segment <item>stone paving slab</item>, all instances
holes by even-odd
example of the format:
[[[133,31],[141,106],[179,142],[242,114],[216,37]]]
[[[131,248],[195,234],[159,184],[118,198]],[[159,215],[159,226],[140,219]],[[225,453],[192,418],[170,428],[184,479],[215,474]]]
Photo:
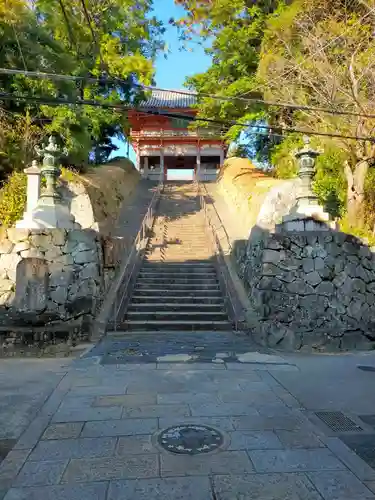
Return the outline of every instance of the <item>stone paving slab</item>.
[[[82,484],[64,485],[41,487],[19,488],[11,488],[3,500],[105,500],[108,487],[108,483],[104,482],[92,482],[94,483]]]
[[[232,416],[249,415],[258,416],[259,412],[256,408],[244,403],[222,403],[218,402],[220,403],[194,404],[190,405],[192,415],[197,417],[202,416]]]
[[[78,438],[82,430],[84,423],[82,422],[72,422],[68,423],[64,423],[52,424],[48,426],[41,438],[43,440],[50,440],[71,439]]]
[[[157,454],[147,454],[145,455],[136,455],[124,456],[120,458],[116,457],[91,459],[74,459],[70,461],[61,482],[65,483],[84,482],[107,480],[120,479],[135,479],[153,477],[159,476],[159,462]]]
[[[170,454],[161,454],[161,477],[182,476],[209,475],[214,474],[241,474],[254,471],[253,466],[245,451],[223,451],[207,455],[185,456],[178,456]]]
[[[131,407],[143,405],[153,405],[157,403],[157,396],[154,394],[144,394],[140,395],[125,395],[109,396],[105,396],[97,397],[91,406],[105,407],[112,406],[122,406]]]
[[[59,483],[66,468],[69,460],[61,460],[59,461],[45,461],[37,462],[27,461],[17,476],[13,484],[15,487],[36,486],[51,485]]]
[[[119,438],[118,441],[115,454],[118,456],[134,455],[143,454],[156,453],[157,451],[153,444],[152,434],[148,435],[124,436]]]
[[[23,450],[14,450],[10,451],[6,458],[0,465],[0,489],[6,491],[11,485],[13,481],[23,466],[29,455],[31,451],[31,449]]]
[[[304,471],[337,470],[342,470],[346,469],[343,463],[334,455],[326,449],[299,449],[297,450],[261,450],[249,451],[249,455],[254,466],[257,472],[277,472],[282,473]]]
[[[302,422],[301,418],[296,416],[286,416],[280,417],[276,416],[270,417],[258,415],[252,415],[250,416],[240,416],[232,417],[232,421],[235,429],[242,430],[288,430],[292,431],[300,426]]]
[[[220,393],[198,393],[183,392],[179,393],[173,393],[157,394],[157,403],[162,405],[185,404],[198,404],[207,403],[218,404],[220,401]],[[245,393],[241,392],[244,399]]]
[[[39,442],[38,444],[29,456],[29,460],[40,461],[69,459],[76,458],[88,458],[107,457],[113,455],[117,442],[116,438],[112,437],[107,437],[103,438],[86,438],[43,441]]]
[[[211,493],[211,487],[209,478],[199,477],[190,477],[188,478],[172,478],[152,479],[132,481],[124,481],[112,482],[109,488],[107,500],[151,500],[209,500],[212,498]]]
[[[146,405],[142,406],[126,407],[123,409],[122,418],[148,418],[161,417],[159,418],[168,417],[187,417],[191,415],[191,411],[188,405],[184,404],[174,405],[166,405],[160,404],[158,405]]]
[[[308,477],[325,500],[347,499],[364,500],[374,500],[375,496],[367,487],[363,485],[355,475],[347,471],[343,472],[340,471],[334,472],[321,471],[323,472],[311,472],[307,473]]]
[[[0,413],[0,439],[18,439],[22,433],[33,420],[47,400],[57,385],[62,379],[67,371],[71,361],[68,359],[43,359],[11,358],[9,359],[1,359],[0,368],[0,378],[1,382],[0,391],[1,402]]]
[[[122,408],[117,406],[113,407],[99,408],[92,408],[84,409],[80,408],[64,409],[64,408],[56,412],[52,420],[54,422],[61,422],[94,421],[94,420],[101,421],[109,419],[120,419],[122,412]]]
[[[82,437],[105,437],[128,436],[147,434],[157,431],[158,427],[158,420],[154,417],[149,419],[130,419],[86,422],[81,434]]]
[[[200,417],[178,418],[174,418],[168,417],[159,419],[159,429],[162,429],[177,425],[188,424],[198,424],[210,426],[214,427],[220,430],[226,431],[235,430],[235,428],[232,419],[229,417],[219,417],[216,416],[212,417]]]
[[[276,430],[275,432],[277,436],[285,448],[305,448],[303,449],[324,447],[324,445],[316,433],[315,433],[305,428],[304,429],[286,430]]]
[[[322,498],[304,474],[250,474],[238,476],[213,476],[213,489],[216,495],[216,500],[232,500],[236,499],[247,500],[322,500]]]
[[[229,433],[230,442],[229,449],[232,450],[252,450],[283,449],[283,445],[277,436],[273,431],[235,431]]]

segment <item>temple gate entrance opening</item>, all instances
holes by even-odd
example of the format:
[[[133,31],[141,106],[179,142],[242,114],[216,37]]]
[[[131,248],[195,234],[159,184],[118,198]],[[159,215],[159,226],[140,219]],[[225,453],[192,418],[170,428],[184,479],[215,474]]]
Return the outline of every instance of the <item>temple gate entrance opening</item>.
[[[189,126],[197,111],[194,107],[196,103],[196,98],[194,94],[183,95],[170,91],[153,90],[150,97],[140,105],[137,111],[133,110],[128,113],[131,126],[130,139],[136,153],[136,165],[144,178],[155,180],[188,180],[215,181],[223,163],[226,151],[226,146],[219,128],[211,129],[197,127],[193,129]],[[169,116],[158,114],[164,112],[174,116]]]

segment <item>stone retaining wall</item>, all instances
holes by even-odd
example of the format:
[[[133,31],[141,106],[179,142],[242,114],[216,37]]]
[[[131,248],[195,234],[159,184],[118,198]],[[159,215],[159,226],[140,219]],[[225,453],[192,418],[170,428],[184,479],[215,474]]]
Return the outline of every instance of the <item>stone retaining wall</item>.
[[[21,325],[39,326],[71,321],[84,316],[92,317],[97,307],[104,285],[103,275],[104,273],[103,244],[97,233],[91,230],[76,230],[68,231],[61,229],[34,231],[12,228],[0,232],[0,326]]]
[[[240,275],[246,287],[253,311],[255,337],[261,344],[284,349],[323,350],[369,349],[374,347],[375,333],[375,249],[371,249],[353,236],[331,230],[317,233],[303,233],[271,234],[263,231],[263,237],[249,242],[246,252],[239,257],[237,262]]]

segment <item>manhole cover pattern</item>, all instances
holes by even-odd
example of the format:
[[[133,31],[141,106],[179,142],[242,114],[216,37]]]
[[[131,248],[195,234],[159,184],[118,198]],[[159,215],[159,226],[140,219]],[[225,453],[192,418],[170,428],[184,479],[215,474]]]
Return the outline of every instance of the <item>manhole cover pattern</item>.
[[[158,439],[159,444],[166,450],[172,453],[193,455],[212,452],[221,446],[224,441],[223,435],[217,430],[208,426],[198,425],[190,425],[180,425],[167,428],[160,433]]]
[[[363,429],[352,420],[341,412],[332,412],[326,411],[328,412],[316,412],[316,414],[329,428],[335,432],[354,432],[363,431]]]

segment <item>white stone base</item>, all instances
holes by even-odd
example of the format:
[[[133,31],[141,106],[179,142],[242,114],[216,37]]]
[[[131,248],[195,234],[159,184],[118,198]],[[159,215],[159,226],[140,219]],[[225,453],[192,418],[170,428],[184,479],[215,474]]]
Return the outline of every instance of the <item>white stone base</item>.
[[[328,213],[324,211],[323,207],[316,203],[304,203],[299,200],[290,213],[286,215],[282,218],[282,222],[278,227],[277,231],[297,232],[312,231],[324,231],[335,230],[336,226],[335,222],[331,221]]]
[[[81,227],[77,222],[76,224],[74,217],[70,212],[68,206],[58,203],[53,200],[44,200],[42,199],[40,204],[33,210],[31,214],[26,212],[23,219],[16,223],[16,228],[37,229],[42,229],[47,228],[51,229],[55,228],[66,229],[80,229]]]
[[[293,206],[291,213],[283,217],[283,222],[294,220],[299,220],[309,218],[315,219],[316,221],[325,222],[330,222],[330,217],[328,213],[324,211],[323,207],[316,203],[304,203],[299,200],[294,208]]]
[[[32,214],[29,214],[25,213],[23,219],[16,222],[15,227],[19,229],[41,229],[41,225],[34,220],[33,221]]]

